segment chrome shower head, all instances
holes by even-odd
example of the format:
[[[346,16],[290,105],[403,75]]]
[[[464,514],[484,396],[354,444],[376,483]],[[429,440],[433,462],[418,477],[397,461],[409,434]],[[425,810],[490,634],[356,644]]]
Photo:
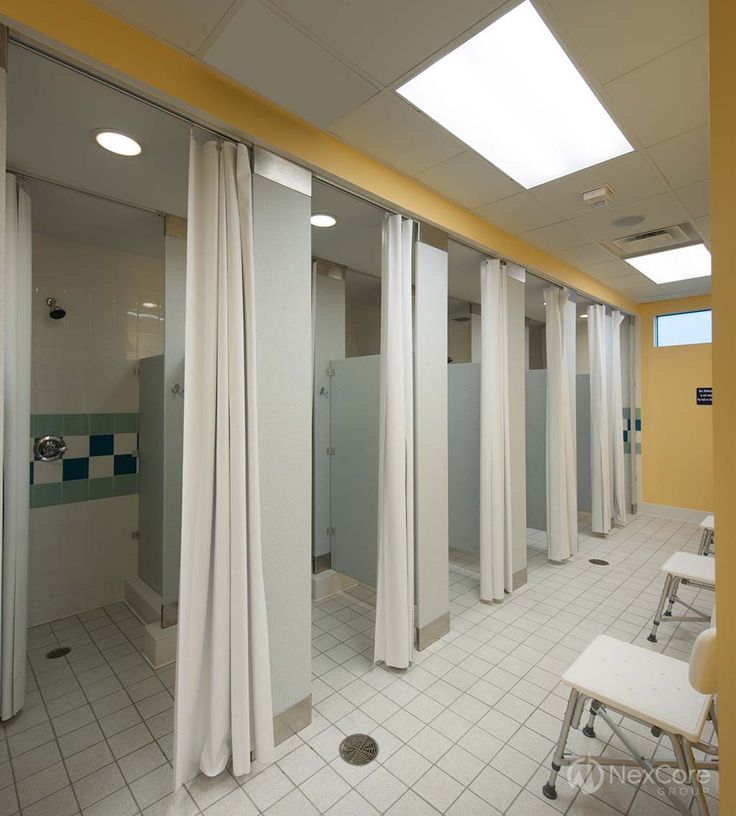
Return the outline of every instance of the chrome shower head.
[[[57,300],[54,298],[48,298],[46,302],[49,309],[49,316],[51,319],[58,320],[63,319],[66,315],[66,310],[57,304]]]

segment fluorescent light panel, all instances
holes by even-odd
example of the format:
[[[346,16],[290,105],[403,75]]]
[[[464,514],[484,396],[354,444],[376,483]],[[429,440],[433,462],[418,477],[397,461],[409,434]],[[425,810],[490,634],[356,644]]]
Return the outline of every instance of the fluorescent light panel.
[[[526,188],[530,188],[632,151],[632,147],[582,77],[530,2],[526,0],[498,20],[397,89],[398,93]]]
[[[690,279],[711,276],[711,257],[709,252],[703,244],[698,244],[658,252],[627,259],[625,261],[656,283],[661,284]]]

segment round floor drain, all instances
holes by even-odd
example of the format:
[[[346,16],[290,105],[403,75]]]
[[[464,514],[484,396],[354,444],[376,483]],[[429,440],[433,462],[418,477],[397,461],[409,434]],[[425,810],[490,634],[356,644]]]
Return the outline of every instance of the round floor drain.
[[[594,565],[604,566],[608,566],[609,562],[603,559],[594,558],[590,559],[589,558],[589,563],[593,564]]]
[[[57,659],[65,656],[70,653],[72,647],[57,647],[46,653],[45,657],[48,659]]]
[[[364,765],[374,760],[378,754],[378,746],[375,740],[369,736],[362,734],[354,734],[347,737],[341,742],[339,750],[342,759],[348,763],[354,765]]]

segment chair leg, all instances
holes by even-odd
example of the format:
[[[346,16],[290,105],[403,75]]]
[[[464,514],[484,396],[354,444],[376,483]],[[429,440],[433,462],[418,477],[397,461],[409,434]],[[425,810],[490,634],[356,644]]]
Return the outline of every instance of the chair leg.
[[[543,793],[546,798],[551,799],[557,799],[556,782],[557,776],[562,766],[562,762],[569,733],[576,708],[579,695],[578,690],[572,689],[569,698],[559,738],[551,764],[552,768],[548,782],[543,787]]]
[[[664,613],[664,616],[671,617],[674,604],[677,599],[677,593],[681,580],[679,577],[674,577],[672,581],[671,589],[670,589],[667,609]]]
[[[592,700],[590,705],[588,722],[581,732],[587,737],[592,738],[596,737],[595,729],[594,728],[595,720],[600,704],[597,700]]]
[[[692,745],[686,740],[682,738],[681,742],[689,772],[690,782],[697,803],[700,816],[709,816],[709,809],[703,788],[698,773],[693,752]]]
[[[665,579],[664,585],[653,623],[652,631],[651,632],[647,639],[651,642],[657,642],[657,630],[660,624],[661,619],[666,601],[669,595],[669,592],[673,576],[668,574]]]

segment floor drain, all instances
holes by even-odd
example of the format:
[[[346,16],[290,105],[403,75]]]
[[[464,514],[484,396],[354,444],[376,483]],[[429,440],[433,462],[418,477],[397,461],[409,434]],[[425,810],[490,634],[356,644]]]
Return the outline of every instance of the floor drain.
[[[603,566],[609,566],[609,562],[603,559],[593,558],[589,559],[589,563],[596,565]]]
[[[70,653],[72,647],[57,647],[46,653],[45,657],[48,659],[57,659],[65,656]]]
[[[348,763],[354,765],[364,765],[374,760],[378,754],[378,745],[374,739],[369,736],[362,734],[354,734],[347,737],[341,742],[339,750],[342,759]]]

